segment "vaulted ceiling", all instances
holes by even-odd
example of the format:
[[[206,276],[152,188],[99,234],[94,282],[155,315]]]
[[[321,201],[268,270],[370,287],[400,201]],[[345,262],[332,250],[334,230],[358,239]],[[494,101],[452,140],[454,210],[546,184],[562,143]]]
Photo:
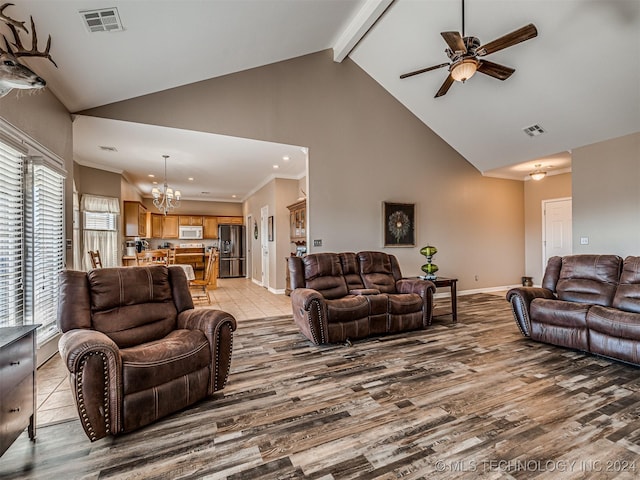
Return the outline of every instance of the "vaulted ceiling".
[[[537,26],[538,37],[490,55],[489,60],[515,68],[515,73],[504,82],[478,73],[464,84],[456,82],[444,97],[433,98],[448,73],[446,67],[401,80],[400,74],[448,61],[440,32],[462,30],[462,3],[454,0],[199,0],[166,1],[140,0],[17,0],[3,12],[22,21],[33,15],[41,42],[49,33],[53,39],[51,51],[59,69],[40,58],[27,62],[48,82],[49,87],[71,112],[78,111],[331,48],[338,62],[347,55],[483,174],[523,179],[536,163],[552,164],[556,169],[569,167],[571,149],[640,130],[640,3],[636,0],[466,0],[465,5],[465,34],[478,37],[483,44],[531,22]],[[157,149],[191,132],[166,130],[157,135],[153,154],[144,150],[141,138],[149,133],[146,128],[132,128],[127,140],[116,137],[124,126],[108,120],[88,119],[77,121],[74,141],[77,160],[85,164],[122,170],[129,177],[139,179],[161,164]],[[89,33],[79,11],[116,7],[124,29],[117,32]],[[265,152],[264,177],[272,176],[274,161],[285,156],[300,156],[300,146],[282,146]],[[115,143],[131,162],[119,163],[97,147]],[[546,133],[529,138],[522,129],[539,124]],[[287,175],[293,178],[304,173],[304,157],[296,168],[290,167]],[[239,184],[234,192],[241,197],[251,189]],[[202,186],[192,184],[191,196],[197,199]],[[183,156],[197,158],[198,152],[184,152]],[[201,134],[194,142],[205,141]],[[221,140],[211,136],[206,142]],[[103,129],[105,138],[96,135]]]

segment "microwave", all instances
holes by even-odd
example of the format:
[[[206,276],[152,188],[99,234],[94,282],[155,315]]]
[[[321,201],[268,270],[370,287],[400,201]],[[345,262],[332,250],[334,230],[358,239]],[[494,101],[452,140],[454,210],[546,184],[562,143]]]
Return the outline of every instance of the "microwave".
[[[179,226],[179,239],[203,239],[203,226]]]

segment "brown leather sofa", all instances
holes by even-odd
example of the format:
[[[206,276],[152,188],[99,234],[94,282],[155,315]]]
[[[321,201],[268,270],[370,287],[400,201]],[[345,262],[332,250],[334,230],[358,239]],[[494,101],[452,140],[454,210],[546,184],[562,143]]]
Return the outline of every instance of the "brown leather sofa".
[[[640,257],[627,257],[624,261],[617,255],[572,255],[550,258],[546,268],[541,287],[520,287],[512,289],[507,293],[507,300],[511,303],[515,319],[523,335],[538,341],[593,353],[640,366]]]
[[[97,269],[85,272],[67,270],[61,273],[58,315],[58,325],[63,334],[59,342],[59,351],[70,373],[71,386],[83,428],[91,441],[104,437],[134,430],[196,402],[223,388],[226,382],[231,362],[233,332],[236,327],[236,320],[226,312],[208,309],[195,310],[184,271],[181,267],[149,266]]]
[[[435,285],[431,282],[416,278],[410,279],[403,278],[396,257],[382,252],[365,251],[357,253],[324,253],[310,254],[304,257],[289,257],[288,262],[292,292],[291,297],[294,320],[303,334],[315,344],[338,343],[372,336],[426,328],[431,323]]]

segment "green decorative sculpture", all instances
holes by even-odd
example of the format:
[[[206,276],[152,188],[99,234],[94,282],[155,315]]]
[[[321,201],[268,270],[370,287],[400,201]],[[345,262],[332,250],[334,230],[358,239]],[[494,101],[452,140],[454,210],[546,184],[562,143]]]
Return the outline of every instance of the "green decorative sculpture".
[[[432,258],[437,252],[437,248],[434,246],[424,246],[419,252],[426,257],[426,264],[422,265],[421,269],[425,274],[423,278],[427,280],[433,280],[437,278],[435,274],[439,269],[439,267],[432,263]]]

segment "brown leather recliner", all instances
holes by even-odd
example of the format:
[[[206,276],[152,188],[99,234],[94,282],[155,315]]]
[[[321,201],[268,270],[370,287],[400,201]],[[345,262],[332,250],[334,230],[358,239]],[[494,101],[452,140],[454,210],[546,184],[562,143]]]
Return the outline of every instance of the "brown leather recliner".
[[[416,278],[404,280],[395,256],[380,252],[368,252],[323,253],[311,254],[304,257],[289,257],[288,261],[292,291],[291,296],[294,320],[300,330],[308,339],[317,344],[336,343],[378,335],[426,328],[432,321],[434,283]]]
[[[61,273],[58,313],[58,325],[63,334],[59,342],[59,351],[70,373],[70,381],[83,428],[91,442],[104,437],[134,430],[194,403],[223,388],[229,372],[232,350],[232,336],[237,324],[234,317],[223,311],[207,309],[195,310],[184,271],[181,267],[150,266],[97,269],[87,272],[66,270]]]
[[[522,333],[534,340],[588,352],[634,364],[640,366],[640,257],[630,256],[623,259],[616,255],[604,255],[584,254],[550,258],[546,268],[541,287],[519,287],[511,289],[507,294],[507,300],[511,302],[515,320]]]

